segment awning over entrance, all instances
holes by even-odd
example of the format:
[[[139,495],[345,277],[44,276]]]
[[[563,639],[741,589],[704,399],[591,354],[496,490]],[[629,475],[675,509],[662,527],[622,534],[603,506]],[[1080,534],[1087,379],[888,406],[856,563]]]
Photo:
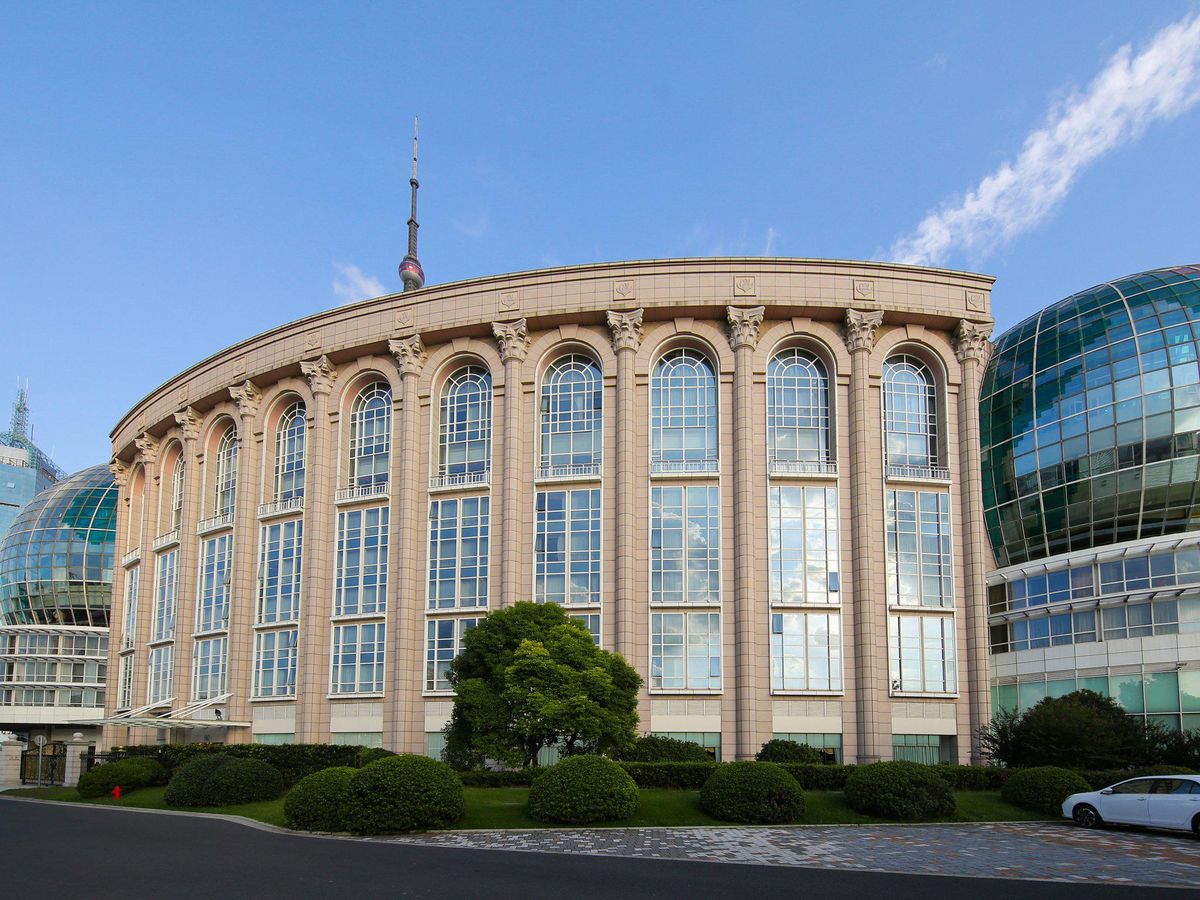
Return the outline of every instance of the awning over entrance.
[[[152,714],[154,709],[161,709],[164,704],[157,703],[129,710],[113,716],[70,723],[70,724],[109,725],[134,727],[195,729],[199,728],[232,727],[245,728],[253,726],[251,722],[233,722],[221,718],[221,712],[217,709],[215,718],[196,718],[196,714],[206,709],[225,703],[232,694],[226,693],[215,697],[192,702],[181,707],[157,714]]]

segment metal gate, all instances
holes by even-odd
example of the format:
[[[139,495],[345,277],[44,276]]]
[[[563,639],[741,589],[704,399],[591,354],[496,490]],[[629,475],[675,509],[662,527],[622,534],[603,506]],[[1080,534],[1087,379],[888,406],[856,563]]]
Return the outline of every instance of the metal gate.
[[[64,781],[66,757],[66,747],[62,744],[52,743],[44,746],[40,751],[36,748],[22,752],[21,767],[21,780],[24,785],[61,785]]]

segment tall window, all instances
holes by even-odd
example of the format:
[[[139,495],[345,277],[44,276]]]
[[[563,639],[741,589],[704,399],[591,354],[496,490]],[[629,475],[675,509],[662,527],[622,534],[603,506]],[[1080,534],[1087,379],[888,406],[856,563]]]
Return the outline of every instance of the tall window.
[[[254,698],[295,696],[298,649],[298,633],[295,628],[278,631],[262,631],[255,635],[255,663],[253,693]]]
[[[953,693],[957,691],[954,618],[950,616],[914,615],[889,616],[889,654],[891,683],[893,692],[936,693]]]
[[[161,703],[173,698],[173,678],[174,644],[169,644],[150,649],[148,664],[148,703]]]
[[[475,480],[468,476],[481,476],[490,471],[492,415],[492,380],[489,372],[480,366],[467,366],[455,372],[443,385],[440,402],[439,437],[439,477],[467,476],[464,481]]]
[[[296,519],[264,525],[261,529],[258,608],[257,613],[257,624],[272,624],[297,621],[299,616],[301,576],[302,572],[303,519]]]
[[[772,485],[769,489],[769,538],[770,598],[773,603],[837,603],[840,587],[838,533],[838,501],[836,488],[790,485]]]
[[[721,639],[720,614],[715,612],[651,613],[651,657],[650,688],[657,690],[719,690],[721,686]]]
[[[810,353],[794,348],[778,353],[769,363],[767,380],[768,398],[768,453],[772,468],[801,470],[805,463],[824,463],[830,460],[829,426],[830,422],[828,380],[824,364]]]
[[[119,664],[117,709],[127,709],[132,706],[133,684],[133,664],[134,660],[132,654],[120,657]]]
[[[226,693],[227,655],[227,637],[196,640],[193,653],[193,676],[192,701],[214,699]]]
[[[949,607],[953,605],[953,577],[950,541],[950,499],[947,493],[897,490],[886,492],[887,576],[887,597],[890,605]]]
[[[296,401],[285,410],[278,422],[275,435],[275,446],[274,497],[276,501],[285,501],[304,497],[305,479],[306,408],[302,401]]]
[[[352,403],[350,429],[350,487],[383,487],[388,485],[392,423],[392,398],[390,386],[385,382],[375,382],[362,390]]]
[[[836,692],[842,690],[842,676],[840,615],[836,613],[788,613],[774,612],[771,617],[771,689],[775,692]]]
[[[228,628],[232,571],[232,534],[226,533],[202,542],[201,555],[199,593],[197,600],[196,632],[201,633]]]
[[[447,676],[452,661],[461,650],[464,635],[478,624],[478,618],[464,619],[432,619],[427,622],[427,658],[425,690],[430,691],[448,691],[452,689]]]
[[[235,510],[237,478],[238,438],[236,428],[231,425],[222,436],[217,448],[216,463],[216,491],[214,516],[232,516]]]
[[[597,467],[601,461],[602,385],[600,370],[595,362],[586,356],[576,354],[561,358],[550,366],[543,379],[541,397],[541,469],[551,474],[556,470],[573,470],[577,467]]]
[[[491,500],[486,496],[432,500],[430,507],[430,526],[428,600],[429,609],[474,608],[487,607],[488,597],[489,510]]]
[[[181,452],[174,465],[171,482],[171,531],[181,528],[184,493],[184,460]]]
[[[138,596],[140,588],[140,564],[129,569],[126,573],[122,636],[120,648],[124,650],[133,648],[136,641],[136,632],[138,605]]]
[[[155,600],[151,641],[169,640],[174,637],[174,629],[177,595],[177,572],[178,548],[159,555],[157,562]]]
[[[697,603],[717,603],[720,599],[720,544],[719,535],[720,515],[718,486],[653,487],[651,493],[651,602],[664,604]]]
[[[334,626],[331,687],[331,693],[379,693],[383,692],[385,635],[385,624],[380,622],[342,624]]]
[[[383,614],[386,610],[388,563],[388,506],[339,512],[334,615],[338,616]]]
[[[717,387],[715,374],[708,358],[687,347],[668,352],[654,369],[651,386],[651,464],[654,471],[715,471],[718,458],[717,413]]]
[[[889,466],[901,466],[927,469],[938,466],[937,402],[935,382],[930,369],[917,358],[907,355],[899,355],[886,360],[883,371],[883,394],[886,461]]]
[[[601,493],[599,489],[538,492],[536,500],[535,573],[535,601],[582,605],[598,605],[600,601],[600,575]]]

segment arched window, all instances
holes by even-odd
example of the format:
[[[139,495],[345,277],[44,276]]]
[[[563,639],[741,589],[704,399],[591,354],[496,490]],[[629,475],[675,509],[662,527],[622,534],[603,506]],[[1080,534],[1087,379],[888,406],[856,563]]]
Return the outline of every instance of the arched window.
[[[935,382],[931,371],[921,360],[909,355],[896,355],[885,361],[883,372],[883,397],[886,461],[887,465],[930,469],[938,466],[937,403]]]
[[[543,378],[541,394],[541,447],[540,464],[543,472],[582,467],[597,471],[601,460],[602,395],[600,370],[596,363],[585,355],[573,354],[559,359],[549,367]]]
[[[236,501],[238,442],[237,430],[231,424],[222,436],[218,444],[216,456],[215,501],[214,515],[220,516],[233,515]]]
[[[712,366],[704,355],[690,348],[681,348],[668,353],[658,363],[653,374],[651,388],[651,429],[652,433],[651,464],[654,471],[706,472],[716,471],[718,456],[716,376]]]
[[[391,387],[385,382],[375,382],[363,389],[355,399],[352,405],[350,427],[350,487],[387,486],[389,478],[392,407]]]
[[[824,364],[813,354],[793,347],[772,357],[768,367],[768,454],[772,468],[801,469],[807,464],[828,462],[830,458],[829,428],[830,424],[828,378]]]
[[[176,459],[171,480],[171,521],[170,530],[180,529],[182,522],[182,514],[184,491],[184,461],[182,451]]]
[[[468,366],[457,370],[446,382],[442,389],[440,404],[439,441],[439,477],[459,477],[465,482],[480,480],[490,469],[492,414],[492,382],[490,374],[484,367]]]
[[[302,401],[296,401],[289,406],[281,416],[276,427],[275,440],[275,501],[285,501],[304,497],[305,478],[306,407]]]

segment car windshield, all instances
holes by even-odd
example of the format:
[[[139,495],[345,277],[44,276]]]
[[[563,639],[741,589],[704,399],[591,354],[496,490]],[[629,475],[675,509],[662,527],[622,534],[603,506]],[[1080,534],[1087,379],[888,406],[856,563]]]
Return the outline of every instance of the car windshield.
[[[1111,789],[1113,794],[1147,794],[1151,793],[1153,782],[1151,779],[1139,779],[1121,783],[1113,786]]]

